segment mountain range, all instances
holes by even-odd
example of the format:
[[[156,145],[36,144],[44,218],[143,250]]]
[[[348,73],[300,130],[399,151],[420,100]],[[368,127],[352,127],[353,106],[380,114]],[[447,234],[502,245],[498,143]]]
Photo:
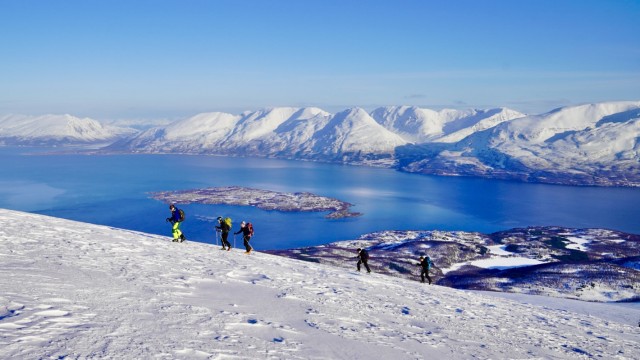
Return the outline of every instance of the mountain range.
[[[503,122],[485,130],[477,131],[458,141],[449,143],[435,142],[409,146],[399,149],[396,155],[400,162],[399,167],[404,171],[444,175],[468,175],[521,180],[535,182],[584,185],[640,186],[640,102],[611,102],[562,108],[540,115],[526,116]]]
[[[85,143],[111,140],[111,144],[103,148],[102,152],[153,153],[178,153],[268,157],[393,167],[402,171],[434,175],[471,176],[559,184],[613,186],[640,186],[640,101],[590,103],[560,108],[538,115],[528,115],[506,108],[478,110],[458,110],[446,109],[438,111],[411,106],[390,106],[377,108],[370,112],[356,107],[333,114],[316,107],[297,108],[281,107],[234,114],[219,112],[202,113],[191,117],[141,131],[125,128],[102,126],[94,120],[74,118],[70,116],[18,117],[14,115],[0,118],[0,140],[7,144],[22,142],[39,143],[68,141]]]

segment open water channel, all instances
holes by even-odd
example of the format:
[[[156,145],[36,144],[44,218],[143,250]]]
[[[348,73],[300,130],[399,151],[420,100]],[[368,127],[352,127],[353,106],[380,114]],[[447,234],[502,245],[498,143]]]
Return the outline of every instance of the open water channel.
[[[109,226],[170,236],[170,226],[164,219],[170,214],[166,205],[149,197],[149,192],[235,185],[284,192],[306,191],[323,196],[333,197],[355,204],[350,210],[363,213],[361,217],[335,220],[325,219],[325,213],[293,213],[266,211],[251,207],[194,204],[182,206],[188,216],[182,228],[190,240],[215,244],[214,219],[218,216],[230,216],[234,221],[234,231],[238,230],[240,221],[245,220],[254,223],[256,234],[252,242],[256,250],[279,249],[322,244],[340,240],[354,239],[361,234],[381,230],[455,230],[489,232],[533,225],[605,228],[640,234],[640,189],[559,186],[457,177],[440,177],[409,174],[387,169],[284,160],[188,155],[51,155],[37,149],[0,147],[0,207],[48,215]],[[237,246],[241,247],[241,240],[238,234]]]

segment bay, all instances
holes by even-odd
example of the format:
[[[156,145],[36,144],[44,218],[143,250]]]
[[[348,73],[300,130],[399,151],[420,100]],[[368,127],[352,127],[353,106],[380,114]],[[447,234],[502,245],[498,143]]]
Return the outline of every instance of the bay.
[[[256,250],[277,249],[317,245],[334,241],[353,239],[362,234],[382,230],[457,230],[489,233],[519,227],[545,225],[585,228],[605,228],[640,234],[640,189],[622,188],[575,187],[456,177],[438,177],[404,173],[388,169],[285,160],[223,157],[199,155],[106,155],[48,154],[42,149],[0,147],[0,207],[31,212],[126,229],[170,236],[170,225],[164,221],[169,214],[168,205],[149,198],[149,192],[191,189],[222,186],[240,186],[286,192],[306,191],[323,196],[334,197],[354,204],[351,210],[363,213],[362,217],[343,219],[324,219],[325,213],[293,213],[266,211],[251,207],[193,204],[181,206],[187,214],[183,229],[189,240],[215,244],[214,221],[217,216],[230,216],[234,221],[234,232],[242,220],[254,222],[256,234],[252,242]],[[242,246],[239,234],[235,246]]]

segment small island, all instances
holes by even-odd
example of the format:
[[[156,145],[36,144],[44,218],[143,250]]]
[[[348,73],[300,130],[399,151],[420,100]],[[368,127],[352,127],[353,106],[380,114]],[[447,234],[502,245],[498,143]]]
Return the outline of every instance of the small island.
[[[204,204],[218,204],[248,206],[254,206],[264,210],[274,210],[288,212],[319,212],[330,211],[326,218],[335,219],[360,216],[361,213],[348,211],[354,205],[337,199],[320,196],[306,192],[287,193],[258,189],[234,186],[227,187],[216,187],[200,189],[158,192],[150,192],[151,198],[168,203],[189,204],[193,203]]]

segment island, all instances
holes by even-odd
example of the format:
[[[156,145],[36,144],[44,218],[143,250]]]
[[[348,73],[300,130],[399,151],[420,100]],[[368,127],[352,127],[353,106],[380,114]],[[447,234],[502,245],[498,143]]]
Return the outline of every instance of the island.
[[[307,192],[301,192],[289,193],[234,186],[216,187],[200,189],[157,192],[153,192],[149,195],[154,199],[168,203],[190,204],[194,203],[203,204],[219,204],[245,206],[253,206],[265,210],[273,210],[287,212],[330,212],[324,217],[332,219],[355,217],[360,216],[361,213],[348,211],[353,204],[336,199],[317,195]]]

